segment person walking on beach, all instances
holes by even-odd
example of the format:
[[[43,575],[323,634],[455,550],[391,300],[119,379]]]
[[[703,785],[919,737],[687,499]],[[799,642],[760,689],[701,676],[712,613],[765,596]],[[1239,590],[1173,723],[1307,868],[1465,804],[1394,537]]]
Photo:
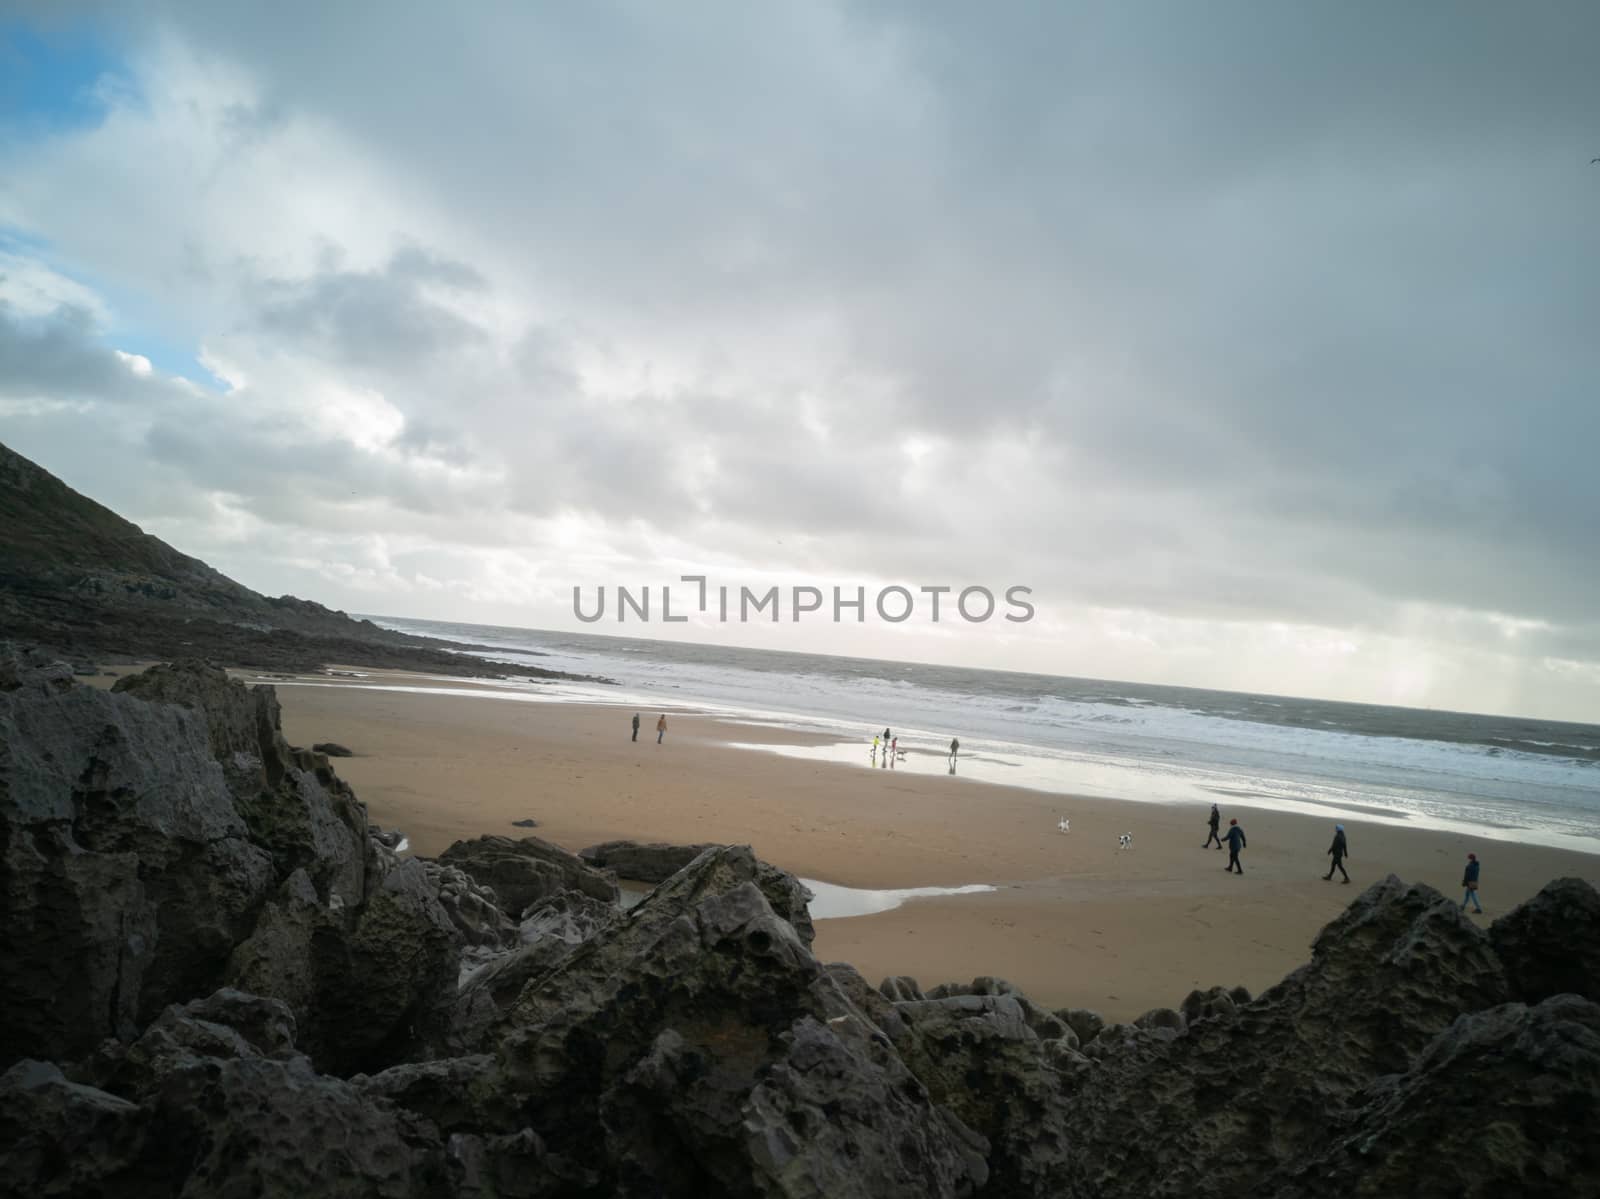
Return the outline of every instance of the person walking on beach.
[[[875,762],[879,749],[880,739],[876,734],[872,744],[871,757]]]
[[[950,745],[949,754],[950,759],[953,764],[958,755],[959,747],[959,739],[953,738]]]
[[[1478,898],[1478,892],[1480,869],[1480,864],[1473,853],[1469,852],[1462,882],[1464,890],[1464,896],[1460,906],[1461,911],[1466,911],[1468,902],[1471,902],[1477,914],[1482,914],[1483,910]]]
[[[1209,834],[1208,839],[1201,848],[1208,848],[1214,843],[1218,851],[1222,850],[1223,844],[1218,832],[1220,823],[1220,812],[1218,806],[1213,802],[1209,816]]]
[[[1242,866],[1239,861],[1239,853],[1247,844],[1243,829],[1239,827],[1236,819],[1231,819],[1229,831],[1226,838],[1229,850],[1229,862],[1224,871],[1236,872],[1242,876]]]
[[[1343,883],[1347,884],[1351,881],[1343,865],[1343,860],[1348,854],[1348,849],[1345,830],[1343,824],[1338,824],[1330,848],[1327,852],[1332,856],[1332,863],[1328,872],[1323,878],[1327,881],[1331,881],[1333,873],[1337,869],[1343,876]]]
[[[667,726],[667,719],[664,713],[659,718],[656,726],[656,730],[658,734],[658,746],[662,743]]]
[[[636,742],[641,723],[640,714],[636,712],[632,719],[632,741]]]

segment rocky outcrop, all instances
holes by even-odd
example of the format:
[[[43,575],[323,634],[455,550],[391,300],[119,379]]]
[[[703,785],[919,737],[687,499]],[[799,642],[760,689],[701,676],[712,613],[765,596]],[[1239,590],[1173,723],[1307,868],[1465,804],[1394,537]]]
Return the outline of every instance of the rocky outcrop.
[[[679,845],[660,843],[642,843],[626,840],[617,840],[590,846],[579,851],[579,856],[594,867],[611,870],[617,877],[641,882],[660,883],[687,866],[704,851],[718,847],[711,844]]]
[[[283,746],[274,706],[203,666],[179,665],[111,694],[75,685],[68,666],[0,656],[1,1033],[11,1054],[0,1077],[0,1195],[170,1195],[590,1196],[1193,1196],[1568,1196],[1600,1193],[1600,1006],[1592,1000],[1595,896],[1587,884],[1562,879],[1483,933],[1438,893],[1391,878],[1370,888],[1316,938],[1309,963],[1260,996],[1214,987],[1120,1025],[1084,1009],[1043,1010],[1011,983],[991,976],[924,989],[907,977],[870,986],[852,966],[815,960],[805,887],[741,847],[708,848],[623,912],[610,877],[545,844],[480,838],[433,862],[401,855],[402,837],[345,820],[362,810],[323,761]],[[478,868],[546,892],[512,920]]]
[[[1572,993],[1600,1002],[1600,893],[1587,881],[1565,877],[1546,886],[1535,897],[1494,922],[1489,931],[1490,940],[1505,968],[1513,996],[1532,1005],[1555,994]]]
[[[1054,1054],[1029,1021],[1042,1016],[1052,1042],[1068,1031],[1062,1022],[1038,1009],[1018,993],[986,988],[984,994],[971,991],[934,998],[896,1002],[893,1006],[911,1031],[896,1043],[902,1057],[935,1099],[991,1143],[987,1162],[996,1194],[1053,1194],[1063,1175],[1072,1142],[1065,1113],[1070,1079],[1058,1069]]]
[[[27,1054],[63,1060],[80,1055],[108,1036],[130,1037],[169,1002],[212,990],[220,983],[232,948],[249,932],[274,882],[272,855],[251,840],[211,746],[209,729],[201,712],[73,684],[70,669],[12,657],[0,673],[7,681],[0,693],[0,898],[0,1066]]]
[[[1248,1194],[1276,1171],[1322,1152],[1329,1126],[1360,1106],[1362,1091],[1380,1076],[1406,1072],[1460,1014],[1492,1008],[1510,998],[1499,963],[1486,935],[1461,916],[1455,904],[1426,886],[1408,886],[1392,876],[1367,890],[1315,939],[1310,963],[1231,1015],[1216,1010],[1182,1031],[1108,1027],[1086,1048],[1099,1056],[1091,1081],[1075,1088],[1063,1111],[1077,1144],[1094,1146],[1094,1153],[1073,1153],[1055,1184],[1064,1193],[1112,1197],[1156,1194]]]
[[[271,852],[278,879],[303,869],[322,898],[353,906],[363,899],[367,815],[346,784],[335,775],[324,756],[289,747],[280,731],[280,711],[275,692],[268,686],[249,688],[208,663],[190,660],[156,666],[118,680],[112,690],[158,704],[172,704],[195,711],[206,723],[212,755],[222,769],[237,810],[249,829],[251,839]]]
[[[515,916],[532,904],[567,891],[576,891],[607,902],[615,902],[620,895],[614,876],[595,869],[574,854],[534,836],[518,838],[490,835],[454,843],[440,855],[439,862],[458,868],[481,885],[492,889],[502,909]]]
[[[971,1193],[986,1174],[975,1136],[934,1104],[894,1050],[888,1038],[813,958],[801,933],[770,902],[763,883],[788,907],[797,899],[797,882],[785,886],[744,847],[710,850],[523,990],[495,1057],[506,1089],[522,1098],[521,1116],[556,1151],[574,1160],[605,1164],[607,1194],[952,1195]]]
[[[1554,996],[1531,1008],[1516,1002],[1458,1018],[1403,1074],[1382,1077],[1362,1094],[1359,1110],[1325,1129],[1331,1147],[1283,1170],[1260,1191],[1287,1199],[1344,1199],[1348,1196],[1482,1197],[1600,1195],[1600,1095],[1600,1005],[1571,994]]]

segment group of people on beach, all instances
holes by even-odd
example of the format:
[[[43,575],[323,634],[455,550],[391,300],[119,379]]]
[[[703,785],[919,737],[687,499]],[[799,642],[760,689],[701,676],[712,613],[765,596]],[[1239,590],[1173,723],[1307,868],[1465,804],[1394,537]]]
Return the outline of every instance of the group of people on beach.
[[[1208,819],[1209,836],[1201,848],[1208,848],[1215,844],[1217,850],[1222,851],[1225,842],[1229,851],[1228,872],[1244,873],[1239,861],[1239,852],[1246,847],[1245,833],[1236,819],[1230,819],[1227,837],[1219,837],[1221,815],[1218,805],[1213,802]],[[1332,842],[1326,853],[1332,859],[1328,872],[1322,877],[1326,881],[1331,881],[1336,870],[1341,875],[1344,885],[1352,881],[1343,865],[1350,853],[1345,829],[1342,824],[1335,824]],[[1469,902],[1480,915],[1483,910],[1477,896],[1480,868],[1475,853],[1468,853],[1462,883],[1464,894],[1459,908],[1465,912]]]
[[[886,726],[881,735],[874,735],[869,756],[871,763],[892,769],[897,761],[905,761],[905,751],[898,750],[898,737],[893,735],[891,729]],[[960,744],[958,738],[952,738],[948,752],[949,773],[954,774]],[[879,760],[880,750],[882,755],[881,764]]]

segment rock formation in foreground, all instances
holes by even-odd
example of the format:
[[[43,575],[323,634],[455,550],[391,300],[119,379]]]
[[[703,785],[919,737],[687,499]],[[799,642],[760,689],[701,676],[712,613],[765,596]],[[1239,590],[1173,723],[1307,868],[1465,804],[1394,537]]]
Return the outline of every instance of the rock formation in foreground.
[[[1001,978],[929,987],[898,977],[874,987],[850,967],[816,961],[804,887],[741,847],[606,846],[581,858],[535,838],[483,837],[454,845],[436,861],[400,857],[323,755],[286,745],[270,688],[248,689],[200,662],[160,666],[105,693],[75,684],[69,669],[21,654],[0,657],[0,1195],[535,1196],[1567,1196],[1600,1194],[1599,897],[1586,882],[1563,879],[1483,932],[1434,891],[1390,878],[1369,888],[1315,940],[1309,962],[1260,996],[1214,988],[1121,1026],[1083,1009],[1046,1011]],[[616,868],[668,874],[636,908],[617,906]]]

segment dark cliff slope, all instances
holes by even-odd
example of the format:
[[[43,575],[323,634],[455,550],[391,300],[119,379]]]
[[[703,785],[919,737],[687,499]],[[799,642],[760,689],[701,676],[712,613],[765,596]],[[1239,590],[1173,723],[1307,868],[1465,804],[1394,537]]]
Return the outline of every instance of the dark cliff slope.
[[[444,642],[386,631],[371,623],[293,596],[267,598],[176,549],[70,487],[34,463],[0,443],[0,636],[42,644],[79,661],[107,656],[144,657],[201,656],[234,665],[268,669],[312,669],[330,662],[479,674],[516,673],[560,677],[558,673],[484,662],[455,652]]]

